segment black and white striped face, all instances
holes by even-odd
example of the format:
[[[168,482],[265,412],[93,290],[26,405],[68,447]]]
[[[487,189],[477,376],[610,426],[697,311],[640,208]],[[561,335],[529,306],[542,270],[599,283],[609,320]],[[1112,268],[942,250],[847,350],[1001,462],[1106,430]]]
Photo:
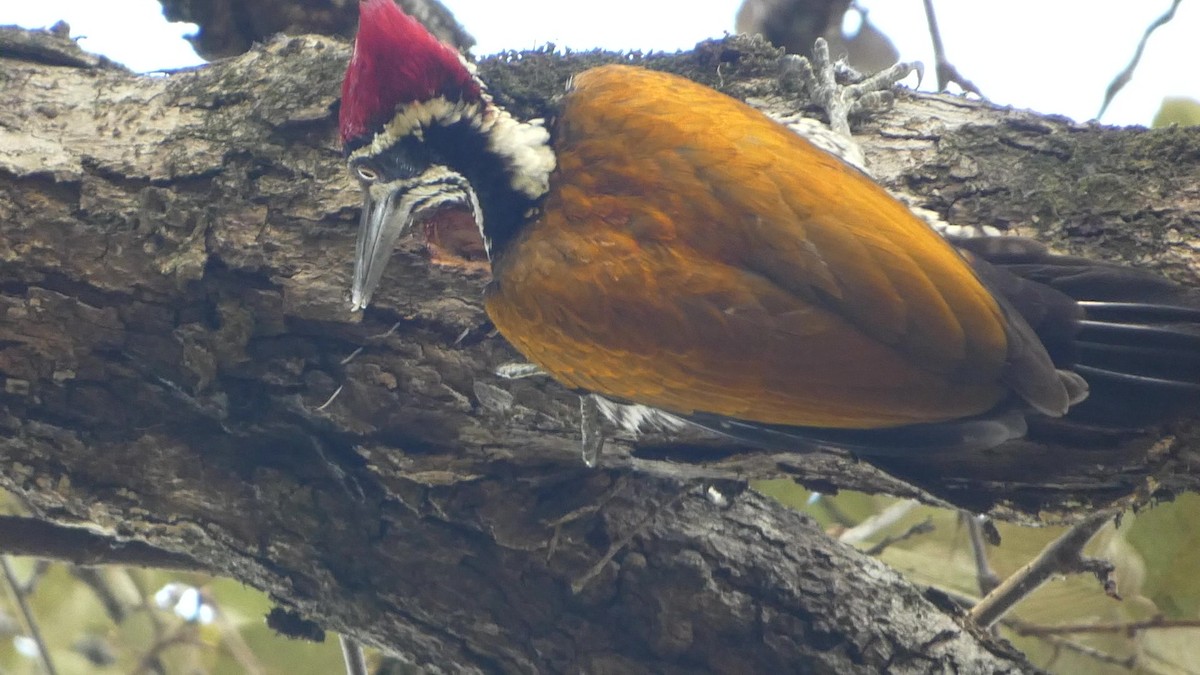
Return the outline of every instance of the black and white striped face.
[[[375,291],[397,240],[424,216],[448,205],[459,205],[471,211],[490,259],[497,235],[502,241],[511,237],[527,213],[548,190],[549,176],[557,163],[541,120],[518,122],[484,96],[477,101],[452,103],[440,98],[407,104],[398,110],[393,118],[376,133],[348,144],[348,169],[363,187],[365,196],[357,249],[351,301],[353,310],[365,309]]]
[[[361,310],[367,306],[399,238],[411,230],[415,222],[445,206],[458,205],[467,207],[478,223],[483,220],[476,194],[465,177],[446,166],[415,160],[398,150],[371,157],[366,156],[352,157],[349,164],[352,173],[364,189],[364,199],[356,250],[356,262],[353,280],[351,303],[353,311]]]

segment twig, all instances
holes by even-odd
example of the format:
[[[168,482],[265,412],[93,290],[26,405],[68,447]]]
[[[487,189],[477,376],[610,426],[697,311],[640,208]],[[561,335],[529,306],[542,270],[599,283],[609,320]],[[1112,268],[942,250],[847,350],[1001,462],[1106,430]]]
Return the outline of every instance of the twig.
[[[381,334],[370,336],[367,339],[371,341],[384,339],[391,336],[400,326],[402,322],[397,320],[389,330]],[[340,361],[338,365],[346,365],[353,361],[365,348],[360,346],[355,349],[347,356]]]
[[[137,600],[133,607],[137,611],[145,614],[152,632],[154,644],[161,640],[166,633],[166,629],[159,609],[150,599],[143,571],[125,566],[110,568],[125,576],[127,582],[135,589]],[[149,655],[144,659],[140,660],[145,670],[156,675],[166,675],[166,667],[160,657],[156,655]]]
[[[318,406],[315,410],[319,412],[325,409],[334,402],[334,401],[340,394],[343,391],[344,385],[339,385],[333,393],[322,405]]]
[[[1097,120],[1103,117],[1108,107],[1117,94],[1131,81],[1134,71],[1139,63],[1151,35],[1155,30],[1173,19],[1181,0],[1173,0],[1171,7],[1147,28],[1138,44],[1133,57],[1123,70],[1115,77],[1106,90],[1105,97],[1097,116]]]
[[[314,409],[317,412],[323,411],[336,400],[338,396],[343,392],[344,384],[338,386],[329,398],[321,405]],[[369,337],[368,340],[377,340],[384,339],[392,335],[400,326],[402,322],[397,320],[389,330],[384,333]],[[364,348],[360,346],[355,349],[347,356],[340,361],[338,365],[345,366],[352,362],[355,358],[361,354]],[[458,339],[461,340],[465,334]]]
[[[927,517],[925,520],[915,524],[899,535],[886,537],[879,542],[864,551],[865,555],[875,556],[879,555],[890,546],[916,536],[932,532],[935,528],[932,517]]]
[[[57,671],[54,665],[42,635],[37,621],[12,567],[9,554],[0,555],[0,563],[8,586],[17,604],[30,637],[34,642],[38,651],[39,659],[47,675],[57,675]]]
[[[116,624],[122,623],[128,617],[128,611],[124,603],[118,598],[116,593],[97,567],[88,567],[76,566],[71,569],[71,574],[82,583],[89,587],[103,606],[110,619]]]
[[[841,527],[847,529],[853,526],[855,519],[850,517],[847,513],[838,506],[835,500],[828,495],[822,495],[818,493],[812,493],[818,497],[815,501],[810,496],[810,505],[814,501],[820,504],[826,515],[835,523]]]
[[[393,335],[400,326],[402,322],[400,321],[396,321],[389,330],[384,333],[372,336],[368,339],[375,340],[379,340],[384,339]]]
[[[1022,635],[1031,636],[1040,636],[1062,634],[1098,633],[1117,633],[1131,636],[1141,631],[1155,629],[1200,628],[1200,619],[1167,619],[1160,614],[1150,619],[1137,621],[1084,624],[1037,625],[1019,621],[1013,621],[1011,626],[1013,630]]]
[[[879,513],[868,518],[858,525],[843,532],[838,538],[842,543],[855,544],[864,541],[884,530],[891,527],[919,504],[914,500],[903,500],[892,504]]]
[[[1045,642],[1054,646],[1056,650],[1060,649],[1067,650],[1102,663],[1114,665],[1127,670],[1131,670],[1138,664],[1138,657],[1136,653],[1124,658],[1109,653],[1097,648],[1086,645],[1056,635],[1048,635],[1038,637]]]
[[[1078,643],[1055,634],[1057,627],[1046,627],[1033,624],[1011,617],[1003,617],[996,623],[1019,634],[1033,637],[1053,646],[1056,650],[1066,650],[1105,663],[1117,665],[1130,670],[1137,665],[1138,657],[1134,655],[1127,658],[1121,658],[1092,647]],[[936,587],[937,591],[945,595],[957,604],[968,609],[977,603],[977,599],[952,589]]]
[[[982,94],[978,87],[971,81],[963,76],[947,58],[945,52],[933,5],[933,0],[924,0],[924,6],[930,35],[935,56],[935,71],[937,78],[939,91],[944,91],[949,83],[958,84],[964,92],[973,93],[983,98]]]
[[[20,589],[22,594],[28,596],[35,593],[40,582],[52,568],[54,562],[44,559],[39,559],[34,561],[33,568],[29,576],[21,585]],[[0,550],[8,550],[1,547]],[[11,551],[7,552],[12,555]]]
[[[591,502],[579,508],[573,510],[547,523],[552,530],[552,534],[547,546],[546,563],[550,562],[557,550],[561,537],[563,526],[603,510],[610,502],[623,492],[627,484],[625,477],[620,477],[612,488],[603,495],[599,501]]]
[[[222,608],[208,599],[210,605],[214,611],[214,622],[221,633],[226,648],[241,668],[241,672],[247,675],[262,675],[265,671],[253,649],[248,645],[242,635],[224,612]]]
[[[368,675],[365,657],[362,646],[359,643],[343,634],[339,634],[339,637],[345,663],[347,675]]]
[[[1099,511],[1087,517],[1045,548],[1038,556],[1004,581],[972,608],[968,615],[980,626],[990,627],[1015,605],[1056,573],[1090,571],[1104,582],[1106,592],[1115,596],[1115,585],[1107,576],[1113,568],[1098,561],[1085,559],[1081,554],[1083,548],[1091,538],[1115,516],[1119,513],[1120,509],[1111,508]]]
[[[966,526],[974,558],[977,581],[981,595],[985,596],[994,590],[1000,583],[999,577],[990,565],[987,555],[986,544],[982,524],[976,515],[960,510],[960,517]]]
[[[176,645],[184,645],[193,644],[196,640],[194,624],[185,622],[178,625],[173,631],[157,640],[150,647],[140,661],[133,675],[138,675],[154,669],[154,663],[160,663],[161,656],[168,649]]]
[[[612,544],[606,552],[593,566],[572,583],[572,593],[579,594],[615,557],[624,548],[654,520],[662,513],[675,504],[689,491],[689,486],[680,490],[668,500],[652,509],[628,532]]]

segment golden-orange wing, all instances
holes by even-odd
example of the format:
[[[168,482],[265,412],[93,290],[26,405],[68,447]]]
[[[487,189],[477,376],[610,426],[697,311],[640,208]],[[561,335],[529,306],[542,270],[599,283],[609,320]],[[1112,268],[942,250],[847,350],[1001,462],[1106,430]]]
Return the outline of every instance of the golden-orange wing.
[[[985,412],[1010,392],[1013,345],[1012,321],[953,248],[867,177],[741,103],[679,77],[623,66],[607,66],[579,74],[561,112],[556,139],[559,166],[541,214],[496,259],[486,307],[498,328],[520,351],[566,385],[679,413],[704,412],[764,423],[845,428],[871,428],[948,420]],[[1058,381],[1049,360],[1039,358],[1017,380]]]

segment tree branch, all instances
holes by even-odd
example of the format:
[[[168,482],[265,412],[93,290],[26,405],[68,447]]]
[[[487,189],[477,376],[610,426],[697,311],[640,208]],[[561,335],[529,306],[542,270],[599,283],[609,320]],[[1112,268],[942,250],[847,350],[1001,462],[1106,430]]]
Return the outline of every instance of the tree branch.
[[[26,556],[63,561],[82,566],[117,564],[121,565],[190,571],[203,571],[199,562],[185,555],[161,550],[139,541],[121,541],[78,527],[64,527],[44,520],[12,516],[0,516],[0,551],[7,555]]]
[[[122,541],[143,541],[269,592],[278,602],[358,641],[404,653],[433,672],[710,670],[878,672],[882,667],[1001,672],[1026,671],[1024,660],[877,562],[829,539],[807,518],[748,492],[723,509],[692,490],[645,522],[693,481],[789,475],[827,493],[839,488],[891,493],[1025,520],[1196,485],[1195,433],[1186,424],[1109,449],[1014,447],[980,456],[888,464],[889,473],[844,455],[750,452],[704,436],[611,441],[600,470],[587,470],[578,459],[578,399],[546,379],[503,380],[494,369],[518,356],[490,330],[479,302],[481,278],[430,264],[418,243],[404,244],[393,259],[374,309],[353,315],[345,303],[359,196],[346,177],[332,127],[348,45],[321,37],[284,38],[220,64],[158,78],[8,59],[0,71],[15,100],[0,113],[0,480],[49,524],[94,523]],[[959,221],[1006,225],[1076,251],[1155,264],[1182,278],[1193,278],[1188,237],[1200,182],[1188,177],[1199,143],[1184,132],[1114,131],[949,98],[909,97],[863,131],[878,175]],[[684,54],[645,60],[777,108],[804,108],[776,88],[779,54],[759,41],[731,37]],[[519,115],[542,115],[571,72],[622,56],[533,54],[482,64],[497,97]],[[507,406],[486,406],[475,394],[477,383],[512,394]],[[629,540],[578,594],[571,585],[625,539]]]

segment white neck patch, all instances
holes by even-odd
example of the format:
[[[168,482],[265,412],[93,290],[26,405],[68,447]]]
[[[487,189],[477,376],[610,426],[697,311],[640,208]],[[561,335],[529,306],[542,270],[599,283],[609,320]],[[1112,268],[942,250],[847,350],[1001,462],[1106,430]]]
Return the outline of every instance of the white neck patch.
[[[492,121],[487,131],[489,149],[504,158],[510,169],[510,181],[513,188],[531,199],[536,199],[548,192],[550,175],[556,167],[556,158],[549,144],[550,135],[544,126],[544,120],[537,119],[524,123],[517,121],[507,111],[491,105]]]

